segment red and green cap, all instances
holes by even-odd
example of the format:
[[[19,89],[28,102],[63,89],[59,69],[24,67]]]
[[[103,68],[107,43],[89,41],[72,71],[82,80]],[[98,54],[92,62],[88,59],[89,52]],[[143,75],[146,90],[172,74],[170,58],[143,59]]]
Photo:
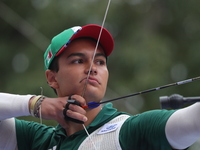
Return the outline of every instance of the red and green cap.
[[[52,61],[55,57],[60,55],[67,47],[69,43],[75,39],[82,37],[88,37],[98,40],[101,29],[101,26],[97,25],[86,25],[82,27],[78,26],[77,26],[67,29],[62,32],[54,37],[53,38],[51,41],[51,43],[44,54],[44,56],[45,70],[49,69],[49,67]],[[104,28],[102,28],[102,31],[99,42],[100,44],[103,48],[106,56],[109,56],[112,52],[114,48],[114,41],[111,34]]]

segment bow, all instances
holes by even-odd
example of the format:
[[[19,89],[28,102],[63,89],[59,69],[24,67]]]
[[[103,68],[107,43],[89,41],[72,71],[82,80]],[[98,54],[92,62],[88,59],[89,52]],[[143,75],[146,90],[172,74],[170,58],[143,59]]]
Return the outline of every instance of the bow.
[[[178,85],[180,85],[195,81],[200,79],[200,77],[196,77],[196,78],[189,79],[182,81],[181,81],[174,83],[169,84],[154,88],[150,89],[135,93],[120,97],[109,100],[102,102],[99,103],[93,102],[88,103],[86,106],[83,106],[84,109],[88,109],[86,108],[92,109],[97,107],[101,104],[109,102],[118,100],[123,99],[125,98],[134,96],[142,94],[151,92],[166,88]],[[86,81],[82,95],[83,96],[84,96],[87,85],[87,79]],[[94,57],[95,53],[96,53],[96,49],[98,45],[99,40],[98,39],[96,46],[93,57]],[[88,73],[88,77],[89,77],[92,65],[91,63],[91,65]],[[101,33],[100,31],[99,37],[100,39]],[[104,21],[102,24],[102,29],[103,27]]]
[[[194,78],[193,78],[177,82],[173,83],[172,83],[158,87],[157,87],[150,89],[134,93],[119,97],[104,101],[97,103],[99,102],[89,102],[87,105],[83,106],[82,107],[82,108],[87,109],[92,109],[97,107],[101,104],[107,103],[110,102],[119,100],[143,94],[155,91],[166,88],[178,85],[184,84],[195,81],[195,80],[199,80],[200,78],[200,77],[196,77]],[[101,27],[101,29],[99,35],[94,52],[92,60],[93,63],[94,59],[97,49],[101,35],[107,15],[111,0],[109,0],[107,6],[104,17]],[[90,75],[92,67],[92,63],[91,63],[88,73],[87,77],[82,94],[82,98],[84,95],[86,90],[88,79]]]

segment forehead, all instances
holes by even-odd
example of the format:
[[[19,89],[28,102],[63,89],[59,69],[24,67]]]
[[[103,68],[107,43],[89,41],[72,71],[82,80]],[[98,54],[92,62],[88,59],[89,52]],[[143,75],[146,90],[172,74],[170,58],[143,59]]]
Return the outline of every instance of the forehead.
[[[68,53],[68,54],[80,52],[81,53],[85,53],[90,52],[94,53],[95,47],[96,49],[96,44],[97,44],[96,40],[95,40],[91,38],[79,38],[74,40],[67,46],[67,47],[64,52],[65,54]],[[105,53],[101,45],[99,44],[97,48],[97,52],[96,50],[97,53],[103,53],[101,54],[105,55]]]

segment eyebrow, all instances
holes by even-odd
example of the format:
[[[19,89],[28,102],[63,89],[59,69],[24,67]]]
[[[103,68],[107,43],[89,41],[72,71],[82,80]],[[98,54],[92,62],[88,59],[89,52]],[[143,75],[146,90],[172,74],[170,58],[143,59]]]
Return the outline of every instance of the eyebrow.
[[[83,56],[81,57],[86,56],[82,53],[74,53],[70,54],[67,58],[69,58],[75,56]]]
[[[71,54],[66,58],[74,57],[72,56],[78,56],[85,57],[85,54],[83,53],[73,53]],[[106,58],[107,58],[105,54],[101,53],[97,53],[96,52],[95,57],[102,56]]]

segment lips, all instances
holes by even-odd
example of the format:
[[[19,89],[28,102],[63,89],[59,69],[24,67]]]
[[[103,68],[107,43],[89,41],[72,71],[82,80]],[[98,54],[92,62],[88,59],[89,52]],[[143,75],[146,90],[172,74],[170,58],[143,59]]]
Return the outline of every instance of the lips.
[[[83,79],[79,82],[82,82],[87,80],[88,84],[89,83],[96,83],[100,84],[100,82],[98,81],[99,80],[93,77],[89,77],[88,80],[87,77]]]

